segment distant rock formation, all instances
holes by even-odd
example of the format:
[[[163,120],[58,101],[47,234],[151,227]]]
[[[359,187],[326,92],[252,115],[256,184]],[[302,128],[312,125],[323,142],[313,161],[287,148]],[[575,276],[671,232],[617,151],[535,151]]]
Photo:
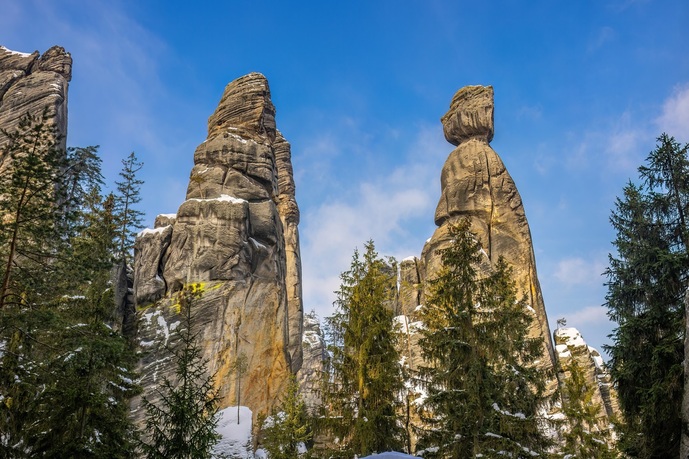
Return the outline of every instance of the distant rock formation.
[[[65,146],[67,130],[67,102],[68,84],[71,79],[72,61],[71,56],[62,47],[54,46],[41,55],[36,51],[30,54],[12,51],[0,45],[0,127],[8,131],[15,130],[21,118],[26,114],[39,115],[46,109],[49,122],[55,125],[57,134],[62,137],[61,147]],[[0,149],[4,146],[7,140],[0,132]],[[0,171],[4,170],[2,164],[5,158],[0,158]]]
[[[583,370],[586,386],[595,389],[591,403],[598,406],[597,419],[597,429],[610,438],[610,446],[612,446],[616,437],[614,431],[614,421],[622,420],[616,391],[613,385],[612,380],[605,366],[601,354],[595,349],[587,345],[579,331],[575,328],[569,327],[567,328],[558,328],[554,333],[555,347],[557,353],[560,383],[566,385],[569,378],[572,363],[576,362],[579,368]]]
[[[163,345],[167,343],[176,325],[175,296],[185,285],[201,283],[204,292],[196,307],[197,321],[205,356],[209,361],[222,397],[221,408],[237,404],[237,383],[241,382],[240,403],[258,414],[269,410],[286,383],[290,373],[299,369],[302,361],[302,327],[301,268],[298,233],[299,211],[295,199],[289,145],[276,129],[274,109],[267,80],[256,72],[228,83],[217,109],[208,120],[208,137],[196,150],[185,201],[175,215],[158,215],[154,229],[144,230],[136,240],[134,290],[139,318],[138,340],[142,350],[141,373],[145,396],[149,396],[161,377],[171,371]],[[239,356],[245,356],[248,366],[239,374],[234,368]]]
[[[321,328],[319,318],[314,314],[304,314],[304,329],[302,341],[303,355],[303,364],[297,375],[300,391],[302,397],[309,410],[316,408],[321,403],[321,398],[319,394],[320,388],[320,380],[322,373],[325,369],[323,365],[327,357],[327,352],[325,338],[324,334]]]

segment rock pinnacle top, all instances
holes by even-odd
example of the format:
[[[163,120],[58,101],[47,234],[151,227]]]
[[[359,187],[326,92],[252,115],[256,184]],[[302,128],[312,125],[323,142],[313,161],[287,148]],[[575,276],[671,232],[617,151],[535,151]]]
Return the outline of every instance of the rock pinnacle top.
[[[488,143],[493,139],[494,131],[494,95],[492,86],[466,86],[456,92],[451,102],[449,111],[441,119],[446,140],[455,146],[464,141],[471,138],[484,138]]]

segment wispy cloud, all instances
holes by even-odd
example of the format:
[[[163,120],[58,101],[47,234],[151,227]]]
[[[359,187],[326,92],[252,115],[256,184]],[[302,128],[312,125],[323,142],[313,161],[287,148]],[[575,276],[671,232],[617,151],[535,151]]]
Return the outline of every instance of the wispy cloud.
[[[338,197],[315,207],[305,214],[301,224],[305,309],[316,309],[321,316],[329,315],[335,297],[333,293],[340,286],[339,274],[348,268],[355,248],[362,249],[363,243],[373,238],[380,255],[391,255],[399,258],[420,254],[424,241],[415,238],[410,228],[425,225],[432,231],[433,214],[439,193],[439,178],[442,161],[452,148],[445,142],[439,129],[422,129],[405,156],[407,160],[387,174],[382,174],[376,181],[364,181],[353,185],[355,190],[348,198]]]
[[[603,26],[597,30],[594,36],[589,41],[588,47],[587,49],[589,53],[594,52],[613,40],[616,36],[615,30],[611,27],[607,26]]]
[[[568,314],[567,318],[568,324],[577,327],[584,325],[597,324],[608,321],[607,310],[605,306],[600,305],[598,306],[588,306]]]
[[[660,116],[657,118],[656,123],[661,131],[673,136],[680,142],[689,142],[689,83],[685,83],[676,87],[675,88],[672,95],[664,102]]]
[[[588,285],[600,285],[604,279],[601,276],[605,269],[606,265],[602,258],[586,259],[578,257],[568,258],[559,261],[555,269],[554,276],[556,280],[566,287],[570,287]]]

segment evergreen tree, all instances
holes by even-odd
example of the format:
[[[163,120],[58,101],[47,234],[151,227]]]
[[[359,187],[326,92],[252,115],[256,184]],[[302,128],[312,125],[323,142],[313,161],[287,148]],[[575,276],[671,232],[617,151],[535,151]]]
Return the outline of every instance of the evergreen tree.
[[[104,205],[95,189],[88,195],[80,234],[71,241],[71,263],[61,263],[73,283],[75,294],[62,296],[58,301],[54,326],[50,328],[52,352],[48,353],[45,365],[51,370],[42,382],[42,389],[36,399],[37,419],[27,431],[34,455],[58,458],[67,457],[122,458],[131,457],[134,451],[135,431],[129,419],[128,398],[138,392],[132,371],[136,357],[125,339],[107,324],[112,322],[113,306],[112,290],[109,285],[112,256],[115,245],[112,216],[111,198],[107,198]]]
[[[469,231],[469,222],[465,221],[450,229],[451,245],[442,251],[442,268],[438,276],[430,282],[430,293],[420,314],[425,326],[419,342],[427,365],[420,369],[420,377],[426,383],[427,396],[420,412],[426,427],[421,432],[420,447],[426,449],[424,457],[524,457],[542,454],[548,442],[538,426],[543,420],[536,414],[543,400],[546,376],[535,364],[541,354],[542,340],[527,337],[532,318],[523,300],[518,300],[515,284],[511,278],[511,270],[501,257],[492,274],[480,279],[476,269],[482,257],[480,246]]]
[[[192,310],[201,293],[200,286],[186,286],[179,294],[179,299],[182,322],[175,332],[179,340],[178,346],[171,350],[176,368],[175,374],[176,382],[166,378],[156,392],[161,401],[157,405],[144,398],[144,404],[147,413],[146,420],[146,433],[150,438],[140,445],[147,459],[203,459],[212,457],[212,449],[219,439],[219,435],[215,431],[218,421],[216,416],[219,399],[217,391],[213,389],[213,378],[207,375],[207,362],[202,357],[202,351],[197,342],[198,333],[193,332],[193,315]]]
[[[86,193],[100,184],[100,163],[93,147],[64,151],[58,147],[59,139],[44,112],[41,116],[25,115],[14,133],[3,132],[9,140],[2,153],[4,171],[0,176],[0,275],[0,344],[4,348],[0,354],[0,433],[0,456],[21,457],[31,453],[31,444],[28,440],[31,428],[41,417],[40,395],[45,393],[48,382],[54,375],[49,362],[60,349],[56,338],[63,324],[60,303],[64,297],[75,294],[76,283],[63,268],[74,263],[70,242],[78,230],[79,217]]]
[[[15,132],[3,132],[9,140],[2,153],[4,170],[0,177],[0,276],[0,310],[10,306],[21,307],[31,303],[35,297],[45,292],[47,282],[43,282],[55,272],[50,264],[64,239],[57,230],[65,226],[60,221],[65,214],[63,188],[55,186],[67,166],[65,152],[59,148],[57,134],[49,124],[45,113],[42,117],[29,115],[22,118]]]
[[[393,314],[389,304],[395,291],[396,271],[394,260],[386,261],[378,257],[373,242],[365,243],[363,259],[356,250],[350,269],[341,275],[342,282],[335,305],[337,310],[327,321],[330,344],[329,348],[332,355],[328,385],[324,395],[326,407],[326,430],[338,440],[337,449],[329,454],[345,457],[360,456],[376,452],[402,449],[405,443],[403,437],[404,432],[398,422],[397,415],[403,383],[397,348],[397,335],[393,323]]]
[[[617,387],[625,424],[622,430],[621,447],[630,456],[643,458],[678,457],[681,429],[681,404],[683,387],[684,333],[685,308],[683,300],[689,274],[689,257],[687,251],[688,229],[686,220],[689,209],[689,145],[680,146],[673,138],[664,134],[659,137],[656,149],[648,155],[645,166],[639,168],[641,185],[630,183],[623,189],[623,197],[618,199],[610,220],[617,234],[614,244],[618,254],[609,256],[610,266],[606,272],[608,292],[606,298],[609,317],[618,324],[611,336],[613,344],[606,348],[611,357],[610,370]]]
[[[276,409],[272,410],[270,418],[265,422],[259,422],[260,425],[264,425],[262,443],[268,454],[269,459],[297,459],[300,455],[300,450],[312,439],[312,434],[308,424],[308,420],[305,403],[299,394],[299,387],[296,377],[291,375],[284,398]]]
[[[122,160],[123,167],[120,174],[122,181],[116,182],[118,193],[116,196],[116,214],[118,218],[118,230],[119,242],[117,252],[117,256],[120,261],[126,265],[128,257],[133,247],[137,230],[142,227],[142,222],[143,212],[135,208],[135,205],[139,203],[141,199],[140,194],[140,186],[144,183],[135,175],[143,168],[143,163],[138,160],[133,151],[125,160]]]
[[[569,371],[569,375],[565,380],[563,392],[563,412],[568,422],[568,428],[563,435],[564,443],[562,451],[565,456],[582,459],[614,459],[618,456],[613,448],[608,446],[610,442],[609,433],[600,431],[597,417],[601,406],[593,401],[596,388],[586,383],[584,370],[578,364],[574,358],[565,369]]]

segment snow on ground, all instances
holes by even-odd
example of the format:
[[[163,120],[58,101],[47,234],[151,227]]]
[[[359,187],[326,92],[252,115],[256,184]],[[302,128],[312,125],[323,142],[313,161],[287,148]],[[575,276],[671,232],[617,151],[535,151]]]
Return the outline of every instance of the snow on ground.
[[[252,426],[252,412],[248,407],[242,406],[239,407],[239,424],[238,421],[238,407],[234,406],[219,411],[217,415],[218,419],[217,432],[221,437],[220,441],[216,445],[213,449],[213,453],[219,457],[223,455],[227,457],[245,459],[254,459],[254,454],[252,448],[252,438],[251,434]]]
[[[373,454],[360,459],[407,459],[416,458],[413,456],[399,452],[389,451],[390,452],[385,452],[378,454]]]

